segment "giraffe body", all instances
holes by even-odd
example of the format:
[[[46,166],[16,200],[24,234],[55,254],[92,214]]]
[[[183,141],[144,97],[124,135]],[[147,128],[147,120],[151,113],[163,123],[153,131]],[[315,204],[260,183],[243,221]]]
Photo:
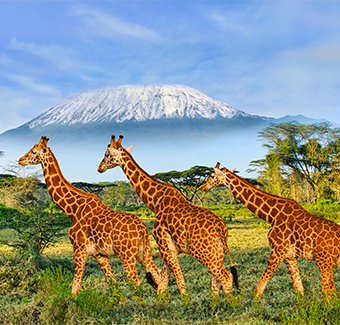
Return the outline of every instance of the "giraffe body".
[[[121,145],[121,138],[116,142],[113,135],[112,140],[97,171],[104,172],[110,168],[120,166],[143,201],[155,214],[155,220],[152,232],[160,249],[160,253],[163,259],[162,280],[158,287],[158,295],[166,292],[170,274],[173,272],[184,303],[189,299],[188,293],[179,263],[176,254],[184,253],[192,256],[212,272],[212,285],[211,294],[218,298],[221,286],[227,297],[231,299],[233,276],[223,267],[224,253],[227,251],[236,280],[237,274],[231,260],[227,244],[228,231],[224,222],[217,216],[207,209],[193,205],[182,196],[173,186],[157,181],[149,175],[135,162],[130,153],[130,148],[124,149]],[[237,289],[239,285],[235,282]]]
[[[72,289],[72,294],[77,294],[80,288],[87,256],[90,255],[94,257],[104,273],[106,280],[116,283],[108,257],[117,256],[122,262],[129,281],[133,282],[134,292],[140,287],[140,282],[136,268],[136,260],[146,267],[147,272],[151,273],[156,282],[160,283],[160,271],[152,259],[147,227],[137,216],[129,213],[122,213],[112,210],[100,201],[96,195],[87,193],[71,185],[62,174],[57,161],[50,148],[46,146],[48,138],[42,137],[39,144],[34,146],[30,151],[19,160],[19,164],[24,165],[41,163],[48,191],[54,201],[73,222],[69,230],[69,237],[73,247],[74,254],[75,274]],[[142,297],[134,296],[137,300]]]
[[[268,234],[268,238],[271,251],[267,267],[258,284],[256,290],[256,296],[261,297],[267,284],[275,271],[282,261],[285,261],[292,278],[293,286],[296,292],[303,294],[303,286],[300,277],[296,258],[299,257],[304,259],[316,261],[321,273],[321,281],[322,291],[327,295],[331,295],[336,292],[333,276],[334,266],[340,267],[340,226],[329,220],[318,217],[310,213],[302,207],[294,200],[271,194],[255,187],[236,175],[231,171],[225,168],[219,169],[219,162],[215,167],[214,171],[204,184],[202,190],[206,191],[215,186],[222,185],[227,186],[240,201],[250,210],[255,214],[272,225],[271,229]]]

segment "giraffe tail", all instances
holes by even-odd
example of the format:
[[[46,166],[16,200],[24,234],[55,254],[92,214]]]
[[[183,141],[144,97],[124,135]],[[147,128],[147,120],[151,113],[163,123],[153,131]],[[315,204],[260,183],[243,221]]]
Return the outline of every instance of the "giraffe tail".
[[[222,220],[219,220],[219,222],[217,222],[217,224],[219,232],[224,248],[229,258],[231,267],[230,271],[233,276],[233,281],[235,286],[238,293],[241,293],[241,290],[239,286],[237,269],[236,268],[233,264],[229,250],[227,243],[228,234],[228,230],[225,224]]]
[[[157,290],[158,286],[156,282],[154,280],[152,276],[151,272],[147,272],[146,275],[147,282],[155,289]]]
[[[154,262],[152,258],[150,243],[149,239],[149,235],[147,227],[144,225],[142,230],[143,246],[143,263],[141,263],[145,266],[146,270],[146,276],[147,282],[155,289],[159,288],[158,287],[158,283],[160,282],[160,271],[156,264]]]

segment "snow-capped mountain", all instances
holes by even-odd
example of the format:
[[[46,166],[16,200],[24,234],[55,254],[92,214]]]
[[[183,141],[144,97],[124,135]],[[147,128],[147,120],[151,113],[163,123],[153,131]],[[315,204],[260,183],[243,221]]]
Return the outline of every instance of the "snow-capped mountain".
[[[36,118],[27,123],[31,129],[37,126],[60,125],[66,125],[96,123],[109,123],[114,122],[119,123],[127,121],[139,121],[155,120],[167,118],[198,118],[213,119],[217,117],[227,118],[240,117],[251,117],[251,115],[236,109],[222,102],[213,99],[196,90],[186,86],[172,85],[146,85],[144,86],[122,86],[115,88],[110,88],[94,90],[90,90],[73,96],[65,100],[61,103],[53,107]]]
[[[43,136],[51,138],[49,144],[53,149],[65,175],[71,181],[91,181],[108,180],[111,173],[98,174],[97,168],[112,134],[117,135],[124,135],[124,146],[135,145],[133,155],[150,174],[173,169],[184,170],[196,165],[214,166],[218,160],[224,165],[241,171],[247,169],[249,161],[262,158],[264,154],[262,143],[258,141],[257,134],[271,122],[281,122],[272,118],[248,114],[219,101],[213,99],[194,89],[185,86],[171,85],[149,85],[145,86],[126,86],[88,91],[72,96],[28,122],[14,129],[8,130],[0,135],[1,151],[5,151],[5,156],[0,159],[4,166],[9,162],[17,160]],[[284,117],[284,121],[293,120],[308,122],[304,116]],[[125,175],[115,176],[116,170],[112,175],[113,179],[125,179]]]

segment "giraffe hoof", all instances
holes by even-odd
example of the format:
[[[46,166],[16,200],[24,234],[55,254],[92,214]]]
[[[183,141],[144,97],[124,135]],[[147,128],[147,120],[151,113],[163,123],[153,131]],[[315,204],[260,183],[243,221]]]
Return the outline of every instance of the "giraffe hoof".
[[[188,293],[184,293],[186,294],[181,294],[181,299],[184,306],[186,306],[190,305],[191,301],[190,297]]]
[[[210,298],[209,307],[218,307],[220,304],[220,296],[217,294],[215,294],[211,293]]]
[[[231,293],[227,295],[226,296],[227,302],[230,307],[233,307],[240,306],[243,300],[243,295],[239,293],[237,296],[238,297],[234,297]]]
[[[259,296],[255,296],[254,295],[253,300],[252,303],[253,301],[253,306],[256,306],[261,304],[263,300],[263,295]]]
[[[157,296],[156,301],[159,303],[168,304],[170,301],[170,297],[169,290],[167,290],[161,293],[158,293]]]
[[[126,299],[117,282],[113,282],[111,278],[108,284],[109,288],[110,289],[112,298],[116,300],[118,302],[125,302],[126,300]]]

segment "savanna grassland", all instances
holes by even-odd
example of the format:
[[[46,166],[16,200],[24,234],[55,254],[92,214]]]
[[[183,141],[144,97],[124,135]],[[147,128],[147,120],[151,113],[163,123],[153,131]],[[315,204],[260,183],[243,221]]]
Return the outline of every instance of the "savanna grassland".
[[[191,304],[183,307],[173,275],[170,278],[169,287],[171,299],[169,304],[156,303],[156,291],[146,283],[144,268],[138,264],[138,272],[142,282],[144,291],[144,302],[135,302],[129,289],[124,270],[118,258],[111,258],[111,264],[117,280],[125,296],[125,302],[119,302],[111,295],[101,270],[92,257],[87,258],[82,290],[76,298],[71,297],[71,287],[74,269],[72,257],[72,248],[65,228],[55,244],[46,249],[38,261],[24,261],[6,245],[0,246],[0,323],[5,324],[281,324],[340,324],[340,303],[327,304],[323,300],[320,288],[320,272],[314,262],[299,260],[300,273],[306,292],[305,300],[297,300],[292,285],[290,276],[284,262],[277,270],[266,288],[264,298],[260,305],[253,305],[252,300],[255,287],[265,269],[270,252],[267,240],[268,226],[255,217],[234,213],[233,219],[226,221],[229,231],[229,246],[233,261],[238,271],[240,284],[244,297],[242,303],[238,306],[229,307],[221,291],[221,303],[219,307],[209,307],[210,280],[209,271],[191,257],[183,255],[178,257],[191,298]],[[157,246],[151,234],[154,218],[143,219],[149,228],[153,256],[157,265],[162,266]],[[340,290],[340,272],[335,270],[335,284]],[[2,238],[13,236],[10,230],[2,230],[0,234]],[[230,269],[229,261],[225,259],[225,268]]]
[[[231,191],[217,187],[202,195],[200,188],[213,169],[205,166],[195,166],[189,170],[181,172],[172,171],[155,175],[157,179],[171,184],[195,204],[204,204],[224,220],[229,228],[228,244],[233,261],[238,271],[243,300],[241,304],[229,306],[221,291],[221,302],[219,307],[209,307],[210,281],[209,271],[191,257],[183,255],[178,257],[192,302],[187,306],[183,306],[173,275],[169,281],[170,302],[166,304],[156,303],[156,292],[146,281],[144,268],[138,264],[138,272],[144,289],[144,302],[134,302],[123,267],[118,258],[110,258],[113,272],[125,297],[113,294],[106,283],[102,271],[92,257],[88,257],[81,290],[77,298],[70,295],[74,271],[71,246],[67,233],[71,222],[51,200],[44,186],[37,177],[18,177],[7,176],[0,180],[0,324],[174,324],[330,324],[340,324],[340,299],[336,297],[326,301],[321,293],[320,273],[316,263],[299,259],[298,264],[306,295],[302,298],[295,295],[289,273],[284,263],[280,265],[267,285],[261,304],[253,304],[253,292],[266,267],[270,252],[267,237],[269,226],[239,203]],[[249,165],[258,175],[257,179],[247,179],[253,184],[270,193],[294,199],[315,215],[340,223],[340,129],[334,129],[327,123],[304,125],[294,122],[287,122],[266,127],[259,135],[268,150],[264,159],[253,161]],[[151,234],[154,217],[129,184],[125,182],[104,185],[99,197],[107,205],[116,210],[135,213],[148,225],[154,261],[161,268],[162,263],[157,246]],[[340,291],[340,271],[335,268],[334,275],[336,287]],[[225,258],[225,268],[230,269],[229,260]]]

